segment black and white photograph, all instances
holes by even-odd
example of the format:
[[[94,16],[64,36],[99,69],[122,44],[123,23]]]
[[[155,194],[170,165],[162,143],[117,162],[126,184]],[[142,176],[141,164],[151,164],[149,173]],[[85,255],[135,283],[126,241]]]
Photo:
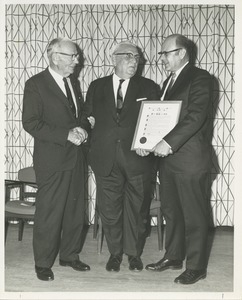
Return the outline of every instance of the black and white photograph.
[[[241,272],[242,268],[241,209],[242,186],[241,181],[242,132],[240,82],[239,74],[242,68],[240,52],[242,5],[239,1],[148,2],[90,2],[86,1],[46,2],[1,1],[1,165],[2,226],[0,299],[201,299],[242,300]],[[179,110],[171,109],[179,103]],[[149,107],[157,109],[149,113]]]

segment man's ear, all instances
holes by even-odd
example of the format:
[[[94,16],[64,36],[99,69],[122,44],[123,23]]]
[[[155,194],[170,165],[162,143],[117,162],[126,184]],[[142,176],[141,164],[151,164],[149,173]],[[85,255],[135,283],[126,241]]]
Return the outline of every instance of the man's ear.
[[[113,53],[112,58],[113,67],[114,66],[116,66],[116,57]]]
[[[186,55],[186,49],[182,48],[179,52],[179,55],[182,60]]]
[[[58,59],[59,61],[58,57],[58,53],[52,53],[52,55],[51,59],[53,64],[56,65],[58,64]]]

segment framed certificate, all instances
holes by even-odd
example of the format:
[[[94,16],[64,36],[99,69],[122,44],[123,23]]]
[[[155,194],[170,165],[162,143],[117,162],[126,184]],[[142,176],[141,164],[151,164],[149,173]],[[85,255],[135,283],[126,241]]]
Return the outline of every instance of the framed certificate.
[[[139,148],[146,150],[150,150],[167,134],[174,128],[177,123],[179,119],[182,101],[159,101],[143,101],[141,105],[138,119],[133,140],[131,150],[135,150]]]

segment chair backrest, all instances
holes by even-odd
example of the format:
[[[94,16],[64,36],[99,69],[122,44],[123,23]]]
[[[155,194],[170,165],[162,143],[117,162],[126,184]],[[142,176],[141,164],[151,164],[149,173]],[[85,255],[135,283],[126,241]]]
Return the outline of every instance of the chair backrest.
[[[20,169],[18,172],[18,178],[20,181],[32,183],[36,183],[36,177],[35,172],[33,167],[25,167],[27,168]]]

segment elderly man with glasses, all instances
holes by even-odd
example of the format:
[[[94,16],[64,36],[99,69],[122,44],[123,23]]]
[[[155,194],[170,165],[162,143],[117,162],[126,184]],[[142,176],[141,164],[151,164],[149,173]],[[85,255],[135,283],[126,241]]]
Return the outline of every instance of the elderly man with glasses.
[[[43,71],[27,80],[24,91],[22,120],[24,129],[34,137],[34,148],[33,161],[38,187],[33,235],[33,245],[36,274],[39,280],[49,281],[54,279],[54,275],[51,269],[59,251],[59,262],[61,266],[69,266],[78,271],[85,271],[90,270],[89,266],[79,260],[85,209],[84,200],[84,159],[82,145],[87,138],[87,130],[90,124],[86,118],[82,119],[83,106],[84,102],[81,94],[79,82],[72,75],[78,62],[78,54],[76,45],[68,39],[58,38],[51,41],[47,49],[47,54],[49,61],[49,66]]]
[[[183,261],[186,257],[186,267],[184,272],[174,280],[178,284],[192,284],[207,276],[207,248],[209,209],[209,172],[211,164],[211,132],[209,118],[209,111],[212,94],[212,77],[208,72],[192,65],[191,58],[193,43],[184,36],[175,34],[166,38],[159,53],[163,64],[166,71],[171,72],[169,77],[164,83],[162,100],[182,100],[182,105],[180,117],[177,125],[153,148],[154,155],[160,157],[159,170],[161,201],[163,214],[166,221],[166,238],[165,247],[166,251],[164,257],[156,263],[145,266],[147,270],[159,272],[169,269],[181,269]]]
[[[96,177],[98,210],[101,218],[109,251],[111,255],[106,265],[106,271],[119,272],[124,253],[128,256],[129,267],[130,271],[141,271],[143,267],[141,256],[145,242],[151,194],[151,179],[154,163],[154,158],[153,154],[142,157],[142,150],[131,151],[131,145],[142,100],[153,100],[158,99],[158,90],[156,85],[152,80],[136,75],[140,57],[137,46],[129,42],[121,42],[113,49],[112,58],[114,69],[114,74],[96,80],[91,83],[87,93],[86,101],[87,117],[94,116],[95,124],[91,134],[90,149],[90,163]]]

